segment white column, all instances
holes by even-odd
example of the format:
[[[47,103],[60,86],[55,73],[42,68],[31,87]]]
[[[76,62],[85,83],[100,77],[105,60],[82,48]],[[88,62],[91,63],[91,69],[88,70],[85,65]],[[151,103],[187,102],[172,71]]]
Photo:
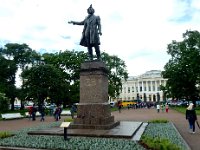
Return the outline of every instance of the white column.
[[[138,88],[138,94],[140,91],[139,80],[137,84]]]

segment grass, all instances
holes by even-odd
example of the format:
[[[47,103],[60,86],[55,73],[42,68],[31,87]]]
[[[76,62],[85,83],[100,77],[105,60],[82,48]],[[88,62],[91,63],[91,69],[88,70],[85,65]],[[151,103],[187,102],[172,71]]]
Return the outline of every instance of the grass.
[[[169,107],[181,113],[185,114],[186,112],[186,107],[178,106],[174,107]],[[200,110],[199,106],[195,108],[197,116],[198,115],[200,115]]]
[[[13,136],[13,134],[12,134],[8,131],[0,131],[0,139],[1,139]]]

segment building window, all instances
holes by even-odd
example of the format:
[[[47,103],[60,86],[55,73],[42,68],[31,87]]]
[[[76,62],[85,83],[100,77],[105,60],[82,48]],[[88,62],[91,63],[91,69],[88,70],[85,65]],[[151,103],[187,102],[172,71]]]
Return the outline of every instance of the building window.
[[[128,87],[128,93],[130,93],[130,87]]]
[[[140,92],[142,92],[142,86],[140,86]]]
[[[124,93],[126,93],[126,87],[124,87]]]
[[[136,87],[136,92],[138,92],[138,87]]]
[[[144,90],[145,92],[147,90],[145,85]]]
[[[132,97],[132,101],[133,100],[136,98]]]
[[[132,92],[134,92],[134,87],[132,87]]]
[[[152,101],[151,96],[150,94],[149,97],[149,101]]]
[[[155,91],[155,85],[153,85],[153,91]]]
[[[160,91],[160,86],[158,86],[157,89],[157,91]]]
[[[151,91],[151,86],[149,86],[149,91]]]

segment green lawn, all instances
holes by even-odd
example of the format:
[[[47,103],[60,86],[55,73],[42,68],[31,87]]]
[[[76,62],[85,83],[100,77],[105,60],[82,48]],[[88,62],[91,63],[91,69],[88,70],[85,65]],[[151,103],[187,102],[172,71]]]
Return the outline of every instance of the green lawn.
[[[185,114],[186,110],[186,107],[177,106],[175,107],[170,107],[173,109],[184,114]],[[196,107],[196,114],[199,115],[200,115],[200,107],[198,107],[200,106]]]

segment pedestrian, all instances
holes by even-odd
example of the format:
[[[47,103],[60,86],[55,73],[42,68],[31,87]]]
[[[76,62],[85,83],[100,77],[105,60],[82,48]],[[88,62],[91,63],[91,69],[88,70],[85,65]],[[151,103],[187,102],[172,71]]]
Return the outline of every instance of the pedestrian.
[[[35,121],[36,119],[36,115],[37,109],[35,105],[36,104],[33,104],[32,111],[32,121]]]
[[[54,112],[54,114],[55,120],[58,121],[59,119],[59,109],[57,105]]]
[[[45,119],[44,120],[45,113],[45,109],[44,105],[41,105],[40,107],[40,111],[41,117],[40,121],[44,121]]]
[[[194,108],[194,104],[192,103],[190,103],[186,110],[186,119],[188,120],[189,126],[189,132],[194,134],[195,132],[195,122],[197,119],[196,112]]]
[[[157,110],[157,114],[158,113],[160,112],[160,107],[159,102],[156,106]]]
[[[161,104],[161,109],[163,113],[164,111],[164,104]]]
[[[29,119],[30,121],[32,117],[33,107],[33,106],[30,106],[28,109]]]
[[[72,105],[70,110],[72,119],[74,119],[74,113],[76,112],[76,108],[74,104]]]
[[[55,109],[53,104],[51,104],[50,107],[50,116],[52,116],[54,112],[54,108]]]
[[[121,113],[122,103],[121,101],[118,101],[118,107],[119,113]]]
[[[169,110],[169,105],[166,103],[165,107],[166,111],[167,114]]]
[[[61,119],[61,115],[62,111],[61,105],[59,105],[58,108],[58,119],[60,120]]]

